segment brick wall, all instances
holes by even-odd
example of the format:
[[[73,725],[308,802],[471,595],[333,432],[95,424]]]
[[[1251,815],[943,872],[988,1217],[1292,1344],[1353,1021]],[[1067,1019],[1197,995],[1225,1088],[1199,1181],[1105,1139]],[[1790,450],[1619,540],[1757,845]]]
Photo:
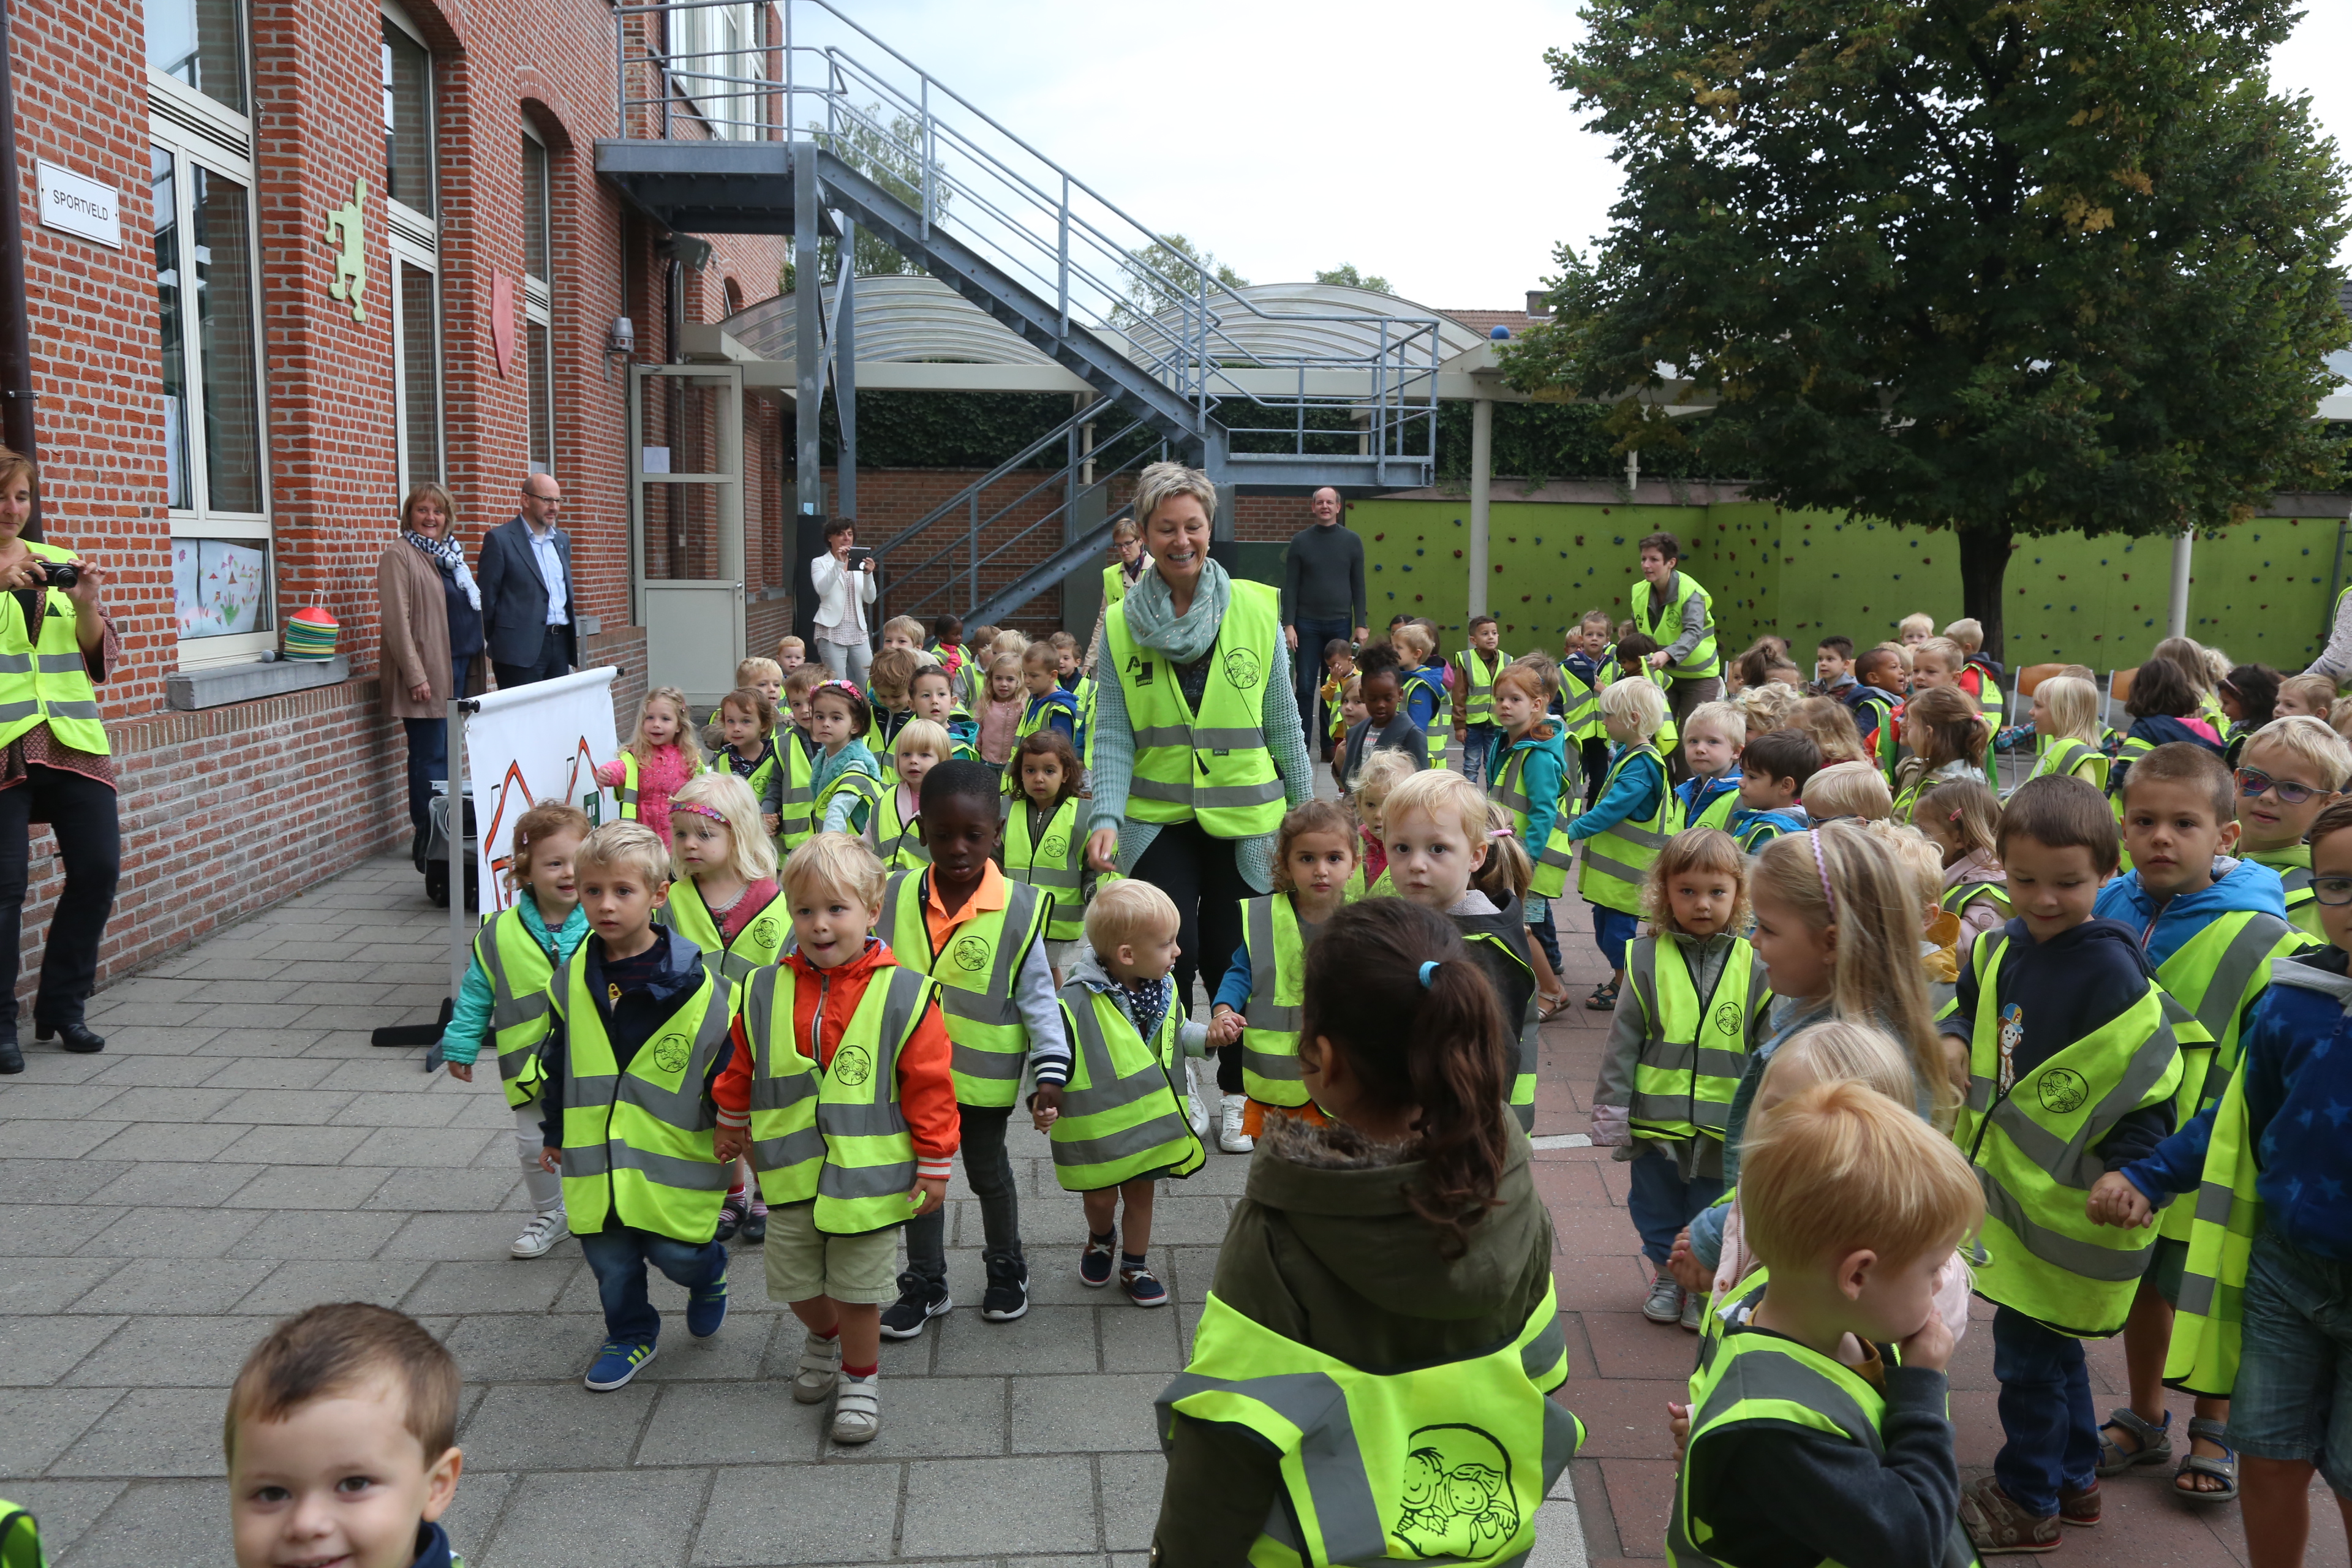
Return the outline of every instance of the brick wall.
[[[278,618],[313,604],[335,615],[356,674],[342,686],[185,714],[163,709],[163,683],[180,658],[171,579],[142,30],[121,0],[14,0],[15,85],[47,537],[102,563],[125,657],[100,693],[120,764],[125,862],[120,901],[101,954],[108,979],[406,839],[404,732],[383,713],[374,569],[396,526],[390,232],[383,193],[378,16],[374,5],[247,0],[262,347]],[[605,629],[585,639],[584,658],[623,666],[614,703],[625,733],[646,686],[643,632],[631,626],[625,458],[625,380],[602,353],[614,317],[632,317],[642,358],[667,358],[667,260],[593,169],[593,139],[612,133],[612,10],[603,0],[405,0],[435,58],[445,467],[469,558],[487,530],[511,516],[528,456],[521,146],[526,121],[549,143],[551,181],[555,467],[574,544],[574,605]],[[711,259],[685,279],[686,320],[706,321],[775,292],[784,242],[765,237],[714,237]],[[120,251],[38,227],[35,163],[45,158],[121,192],[123,243]],[[776,409],[755,403],[745,448],[750,574],[772,571],[783,503]],[[326,212],[350,200],[353,177],[368,179],[366,321],[331,297]],[[45,830],[37,830],[25,948],[35,963],[57,884]],[[516,282],[512,361],[499,368],[489,318],[499,273]]]

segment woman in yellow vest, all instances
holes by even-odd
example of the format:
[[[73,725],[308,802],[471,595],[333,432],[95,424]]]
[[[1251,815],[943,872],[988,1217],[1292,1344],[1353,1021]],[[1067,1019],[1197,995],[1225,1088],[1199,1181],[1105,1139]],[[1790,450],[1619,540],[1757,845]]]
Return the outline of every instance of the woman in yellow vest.
[[[1208,555],[1216,490],[1204,473],[1164,461],[1143,469],[1133,504],[1154,563],[1106,614],[1102,648],[1115,677],[1100,683],[1087,858],[1093,868],[1153,881],[1180,909],[1181,951],[1174,972],[1180,994],[1189,996],[1196,972],[1221,976],[1241,940],[1241,900],[1270,889],[1275,833],[1286,808],[1311,797],[1313,776],[1280,629],[1278,595],[1273,587],[1234,579]],[[1221,1050],[1215,1082],[1225,1098],[1218,1145],[1227,1152],[1247,1152],[1239,1047]]]
[[[1098,664],[1104,626],[1109,609],[1123,598],[1130,586],[1153,564],[1142,550],[1140,527],[1133,518],[1122,518],[1113,525],[1108,562],[1102,572],[1102,594],[1097,619],[1082,665],[1087,678],[1099,679]],[[980,683],[975,680],[969,700],[976,711],[981,700]]]
[[[1629,603],[1634,629],[1662,645],[1646,658],[1653,670],[1670,681],[1670,710],[1677,722],[1700,704],[1723,698],[1722,664],[1708,592],[1688,574],[1679,572],[1679,544],[1673,533],[1657,532],[1643,537],[1638,545],[1640,579],[1631,585]]]
[[[32,513],[39,477],[32,459],[0,447],[0,994],[11,998],[0,1034],[0,1075],[23,1071],[13,1000],[19,965],[19,934],[29,867],[29,822],[37,818],[52,826],[65,877],[51,920],[33,1013],[35,1037],[79,1053],[99,1052],[106,1042],[82,1021],[120,873],[120,826],[113,765],[94,689],[121,657],[119,636],[100,600],[110,573],[67,549],[22,538]]]
[[[1220,1254],[1218,1278],[1197,1330],[1191,1363],[1158,1399],[1159,1434],[1170,1461],[1154,1551],[1167,1563],[1357,1563],[1405,1554],[1478,1564],[1518,1560],[1534,1544],[1537,1508],[1582,1437],[1576,1417],[1547,1396],[1568,1373],[1550,1275],[1551,1224],[1529,1176],[1528,1146],[1506,1111],[1505,1027],[1491,984],[1445,916],[1397,899],[1343,907],[1307,952],[1299,1058],[1302,1083],[1332,1124],[1272,1118]],[[1302,1384],[1336,1389],[1342,1398],[1297,1398]]]

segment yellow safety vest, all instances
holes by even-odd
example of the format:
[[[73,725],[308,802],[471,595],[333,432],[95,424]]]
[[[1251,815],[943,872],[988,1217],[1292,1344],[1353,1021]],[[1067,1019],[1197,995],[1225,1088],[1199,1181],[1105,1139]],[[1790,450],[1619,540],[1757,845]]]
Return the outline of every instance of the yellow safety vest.
[[[917,1164],[911,1134],[900,1107],[898,1059],[934,998],[937,987],[918,971],[897,963],[872,974],[826,1068],[821,1069],[795,1037],[795,996],[801,975],[790,963],[762,967],[751,977],[743,1008],[743,1026],[752,1061],[749,1155],[765,1202],[772,1206],[814,1201],[814,1228],[828,1235],[865,1234],[912,1218]]]
[[[2309,845],[2296,844],[2276,851],[2247,851],[2246,858],[2274,869],[2281,879],[2289,922],[2298,930],[2323,942],[2327,939],[2319,922],[2319,909],[2312,885]]]
[[[777,844],[785,856],[814,834],[814,762],[807,749],[802,745],[796,732],[784,731],[777,751],[784,773],[781,792]]]
[[[1561,797],[1555,802],[1552,824],[1539,855],[1535,859],[1529,891],[1547,900],[1564,896],[1569,869],[1573,863],[1574,840],[1568,836],[1567,827],[1574,814],[1568,809],[1580,773],[1574,752],[1564,749]],[[1528,830],[1532,803],[1520,785],[1527,754],[1534,746],[1510,742],[1503,748],[1504,762],[1491,786],[1494,796],[1510,814],[1515,830],[1523,837]]]
[[[1205,1151],[1192,1130],[1175,1085],[1182,1012],[1171,1005],[1150,1042],[1145,1042],[1112,998],[1074,980],[1060,990],[1059,1004],[1073,1050],[1071,1071],[1050,1136],[1057,1182],[1067,1191],[1097,1192],[1153,1173],[1185,1177],[1205,1163]]]
[[[2216,1111],[2194,1205],[2163,1381],[2205,1397],[2227,1398],[2231,1393],[2241,1357],[2242,1298],[2252,1247],[2261,1226],[2257,1152],[2252,1133],[2242,1074],[2233,1072]]]
[[[1675,1568],[1698,1568],[1738,1562],[1739,1542],[1725,1542],[1720,1557],[1714,1552],[1717,1532],[1690,1492],[1699,1447],[1738,1428],[1766,1426],[1828,1433],[1884,1458],[1885,1395],[1857,1372],[1792,1340],[1742,1325],[1725,1329],[1711,1361],[1690,1379],[1690,1432],[1665,1541],[1667,1561]],[[1971,1568],[1978,1561],[1964,1528],[1956,1517],[1937,1559],[1921,1568]],[[1892,1346],[1882,1351],[1889,1365],[1897,1364]]]
[[[1262,584],[1234,581],[1228,608],[1213,646],[1201,706],[1196,714],[1185,703],[1176,671],[1164,656],[1133,641],[1123,602],[1106,616],[1105,635],[1133,731],[1134,762],[1127,813],[1135,821],[1165,824],[1196,820],[1212,837],[1238,838],[1271,835],[1279,828],[1286,797],[1262,727],[1265,682],[1283,670],[1277,591]]]
[[[87,663],[77,638],[78,612],[69,595],[60,589],[47,588],[38,638],[30,654],[0,654],[0,746],[13,742],[45,721],[58,742],[84,752],[108,756],[110,751]],[[73,552],[30,540],[23,542],[33,555],[47,563],[73,560]],[[20,639],[26,637],[23,612],[10,593],[0,611]]]
[[[625,821],[638,821],[639,817],[638,763],[633,752],[624,749],[620,757],[624,776],[616,795],[619,805],[619,819]]]
[[[850,814],[849,831],[861,834],[875,805],[884,792],[884,784],[877,774],[858,767],[848,767],[835,775],[814,802],[812,816],[812,831],[821,831],[824,819],[835,796],[845,792],[853,794],[864,804],[865,818],[855,806]]]
[[[866,832],[886,870],[919,869],[931,864],[919,815],[902,818],[898,803],[899,785],[886,785],[876,798]]]
[[[1382,872],[1367,886],[1361,856],[1343,888],[1345,901],[1352,902],[1365,898],[1395,897],[1396,893],[1389,869],[1385,864]]]
[[[1266,1443],[1278,1458],[1283,1489],[1246,1560],[1256,1568],[1371,1563],[1398,1559],[1486,1566],[1521,1563],[1536,1542],[1536,1511],[1584,1439],[1581,1421],[1548,1396],[1565,1381],[1570,1368],[1553,1288],[1515,1337],[1484,1352],[1392,1372],[1376,1372],[1345,1363],[1257,1323],[1212,1291],[1196,1332],[1190,1364],[1160,1394],[1154,1407],[1163,1448],[1174,1445],[1176,1415],[1244,1428]]]
[[[1305,946],[1291,895],[1278,892],[1242,900],[1244,945],[1251,965],[1252,986],[1244,1012],[1245,1025],[1242,1037],[1244,1088],[1249,1097],[1265,1104],[1286,1107],[1305,1106],[1309,1098],[1301,1079],[1298,1047],[1303,1012],[1303,972]]]
[[[960,1104],[992,1108],[1014,1104],[1031,1042],[1013,994],[1030,947],[1042,937],[1045,905],[1034,887],[1008,879],[1006,908],[977,913],[954,930],[944,951],[933,952],[926,912],[929,871],[899,870],[889,877],[876,929],[887,940],[898,962],[937,981],[945,1026],[951,1041],[956,1097]]]
[[[1587,682],[1563,664],[1559,668],[1562,689],[1562,716],[1567,739],[1580,745],[1585,740],[1606,739],[1606,727],[1599,710],[1599,689],[1603,681]]]
[[[608,1220],[688,1243],[711,1241],[732,1173],[715,1155],[716,1115],[708,1083],[720,1053],[727,1049],[734,1004],[732,984],[706,971],[675,1015],[620,1068],[596,1001],[588,992],[584,942],[557,973],[548,991],[556,1016],[567,1028],[562,1097],[562,1189],[572,1228],[580,1235],[603,1230]]]
[[[2179,1092],[2183,1072],[2181,1044],[2206,1042],[2204,1027],[2158,985],[2151,983],[2133,1006],[2000,1089],[2000,973],[2011,942],[1998,934],[1975,945],[1973,960],[1978,989],[1970,1053],[1969,1090],[1952,1135],[1977,1171],[1987,1205],[1981,1240],[1989,1259],[1975,1270],[1977,1293],[2077,1338],[2100,1338],[2121,1328],[2157,1236],[2155,1229],[2093,1224],[2084,1214],[2086,1194],[2105,1170],[2096,1147],[2126,1114],[2168,1101]]]
[[[1939,900],[1940,908],[1956,915],[1962,915],[1972,902],[1990,900],[2004,924],[2013,914],[2013,909],[2006,894],[2005,882],[1979,881],[1958,884],[1945,890]]]
[[[1538,1072],[1539,1017],[1538,999],[1531,994],[1520,1020],[1505,1020],[1513,1030],[1512,1046],[1507,1066],[1511,1079],[1507,1102],[1522,1132],[1531,1132],[1534,1120],[1534,1101]],[[1533,979],[1533,971],[1528,958],[1489,931],[1463,931],[1465,942],[1488,945]]]
[[[1684,1142],[1704,1135],[1722,1142],[1727,1123],[1729,1108],[1748,1060],[1748,1038],[1753,1022],[1761,1017],[1770,994],[1765,971],[1754,963],[1750,942],[1736,937],[1715,985],[1706,997],[1698,996],[1679,943],[1669,936],[1638,938],[1628,949],[1627,972],[1642,1011],[1643,1037],[1635,1068],[1629,1118],[1635,1136]]]
[[[23,1506],[0,1499],[0,1568],[47,1568],[35,1516]]]
[[[1086,840],[1078,821],[1081,798],[1073,795],[1053,809],[1041,833],[1032,835],[1029,820],[1031,803],[1024,797],[1013,800],[1005,826],[1003,870],[1011,879],[1035,888],[1047,901],[1046,939],[1056,942],[1074,941],[1083,934],[1083,886]]]
[[[679,878],[671,884],[670,896],[659,914],[665,924],[698,948],[703,967],[723,975],[738,988],[737,1002],[741,1003],[740,988],[757,968],[777,963],[792,931],[787,901],[780,893],[744,924],[731,943],[722,941],[719,921],[709,910],[692,878]]]
[[[2034,765],[2028,775],[2028,780],[2052,774],[2081,777],[2104,792],[2107,772],[2107,758],[2097,749],[2079,740],[2069,737],[2043,742],[2039,749]]]
[[[1460,717],[1466,725],[1493,723],[1492,697],[1495,679],[1511,661],[1497,649],[1495,665],[1490,668],[1474,648],[1465,648],[1454,656],[1451,662],[1463,677]]]
[[[547,1034],[550,1005],[548,984],[554,973],[554,960],[530,931],[520,908],[506,910],[477,932],[472,945],[474,957],[489,983],[492,994],[489,1041],[497,1058],[503,1091],[510,1109],[529,1104],[539,1097],[546,1068],[539,1049]]]
[[[1645,756],[1658,764],[1661,802],[1649,818],[1627,818],[1585,839],[1578,890],[1587,901],[1622,912],[1640,914],[1642,889],[1650,868],[1669,839],[1682,827],[1679,799],[1666,782],[1665,763],[1654,746],[1643,745],[1621,747],[1603,784],[1602,799],[1622,773],[1637,758]]]
[[[1666,673],[1675,679],[1704,679],[1720,675],[1722,666],[1718,654],[1717,629],[1712,618],[1710,595],[1687,574],[1676,568],[1670,582],[1675,595],[1654,624],[1649,612],[1653,592],[1646,579],[1636,578],[1630,589],[1631,616],[1637,629],[1654,637],[1664,648],[1680,637],[1685,607],[1693,595],[1700,599],[1706,614],[1706,627],[1701,639],[1680,664],[1669,667]]]

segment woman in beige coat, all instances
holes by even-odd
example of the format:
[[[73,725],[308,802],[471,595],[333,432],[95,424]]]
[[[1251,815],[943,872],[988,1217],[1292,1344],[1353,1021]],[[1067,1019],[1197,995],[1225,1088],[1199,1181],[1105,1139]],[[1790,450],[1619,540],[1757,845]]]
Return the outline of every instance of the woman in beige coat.
[[[387,714],[401,720],[406,731],[408,805],[418,845],[423,843],[433,781],[447,777],[446,704],[454,695],[481,692],[487,673],[478,593],[455,537],[454,508],[447,491],[430,482],[413,489],[403,505],[400,534],[380,557],[378,569],[381,622],[381,674]]]

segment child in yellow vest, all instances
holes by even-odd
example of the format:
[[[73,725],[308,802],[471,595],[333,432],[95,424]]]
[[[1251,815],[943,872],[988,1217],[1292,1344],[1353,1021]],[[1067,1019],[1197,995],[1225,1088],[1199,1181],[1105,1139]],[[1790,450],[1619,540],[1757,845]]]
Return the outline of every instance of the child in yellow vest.
[[[1014,881],[1034,886],[1049,902],[1046,934],[1047,954],[1056,989],[1063,984],[1082,943],[1084,910],[1097,875],[1085,862],[1081,763],[1068,736],[1048,728],[1022,737],[1007,773],[1018,791],[1010,804],[1001,857],[1005,874]]]
[[[2247,858],[2280,875],[2289,921],[2308,936],[2322,936],[2322,917],[2312,889],[2311,850],[2305,838],[2318,817],[2339,798],[2347,781],[2352,781],[2352,747],[2318,718],[2293,717],[2273,720],[2246,738],[2235,775],[2235,816],[2241,830],[2240,851]]]
[[[689,722],[689,707],[684,691],[666,685],[650,690],[642,704],[636,731],[617,760],[596,765],[593,774],[599,784],[618,794],[621,821],[642,821],[667,846],[669,836],[668,811],[670,795],[706,767],[701,745]]]
[[[1147,1308],[1167,1305],[1169,1293],[1149,1268],[1148,1249],[1158,1181],[1188,1176],[1205,1162],[1205,1149],[1189,1121],[1178,1085],[1180,1061],[1205,1054],[1207,1028],[1183,1016],[1170,975],[1177,952],[1179,912],[1166,892],[1148,882],[1124,878],[1099,890],[1085,919],[1087,951],[1077,957],[1058,998],[1069,1049],[1065,1082],[1041,1069],[1031,1104],[1034,1126],[1051,1134],[1056,1178],[1064,1188],[1080,1194],[1088,1235],[1077,1268],[1082,1285],[1098,1289],[1111,1283],[1116,1243],[1118,1283],[1132,1303]]]
[[[919,806],[921,781],[934,767],[950,759],[953,744],[944,726],[919,718],[900,730],[891,747],[891,763],[896,776],[877,799],[863,833],[864,839],[889,872],[919,868],[929,863],[928,850],[924,847]]]
[[[1626,948],[1636,933],[1642,884],[1660,846],[1679,827],[1678,802],[1669,787],[1665,761],[1654,742],[1667,717],[1666,696],[1651,681],[1636,678],[1615,680],[1601,695],[1601,712],[1614,747],[1604,790],[1597,803],[1568,825],[1569,838],[1586,845],[1578,889],[1591,909],[1595,941],[1612,972],[1610,979],[1586,998],[1585,1006],[1595,1011],[1614,1011],[1623,976]]]
[[[785,783],[786,764],[775,743],[777,711],[772,700],[760,689],[745,686],[723,698],[714,719],[718,748],[714,764],[745,783],[751,791],[766,833],[772,839],[781,832],[782,799]],[[775,683],[781,694],[782,680]]]

